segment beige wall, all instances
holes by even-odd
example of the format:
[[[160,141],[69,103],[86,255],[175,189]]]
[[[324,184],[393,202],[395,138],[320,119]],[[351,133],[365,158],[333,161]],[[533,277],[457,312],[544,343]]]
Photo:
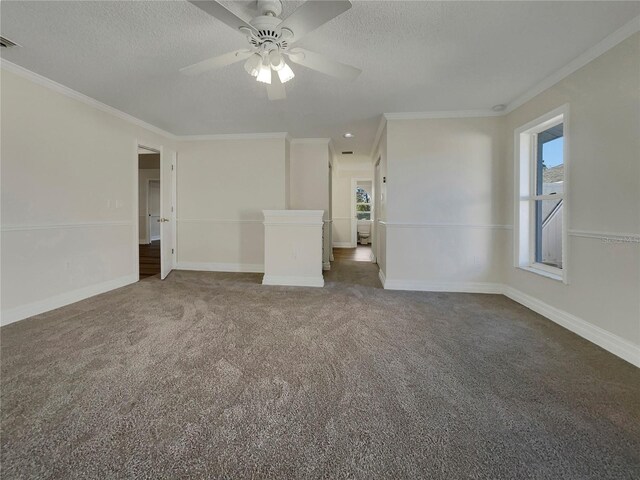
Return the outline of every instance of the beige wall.
[[[289,179],[290,197],[289,208],[295,210],[324,210],[323,223],[323,263],[326,269],[329,265],[331,251],[330,236],[327,231],[330,225],[329,216],[330,207],[329,194],[330,190],[329,179],[329,171],[330,155],[328,139],[300,139],[291,141],[290,152],[290,175]]]
[[[495,288],[502,282],[503,254],[508,242],[510,231],[506,226],[506,210],[502,204],[506,187],[503,181],[505,165],[502,149],[504,141],[504,119],[499,117],[410,120],[388,120],[386,136],[386,194],[386,247],[386,288],[474,291]]]
[[[515,129],[566,103],[570,110],[567,135],[570,151],[569,155],[567,209],[569,226],[567,271],[568,285],[515,268],[511,242],[507,256],[506,282],[513,288],[566,313],[638,346],[640,339],[640,243],[632,241],[606,241],[618,234],[640,236],[640,35],[636,34],[506,116],[508,162],[501,181],[510,187],[503,195],[503,203],[509,204],[508,215],[511,222],[514,209],[513,177],[514,171],[513,134]],[[583,236],[586,231],[592,235]]]
[[[172,142],[164,137],[13,73],[2,68],[1,73],[1,128],[2,270],[2,322],[6,323],[30,316],[137,280],[137,268],[135,257],[138,241],[137,221],[138,209],[136,190],[137,154],[136,139],[145,144],[172,148]]]
[[[329,206],[329,187],[328,183],[329,161],[329,154],[328,141],[307,142],[299,142],[295,140],[291,141],[290,159],[290,208],[296,210],[323,210],[328,214]]]
[[[286,183],[285,138],[265,139],[187,141],[178,143],[177,192],[177,236],[178,268],[203,270],[262,271],[264,262],[264,232],[262,209],[284,209],[286,205]]]

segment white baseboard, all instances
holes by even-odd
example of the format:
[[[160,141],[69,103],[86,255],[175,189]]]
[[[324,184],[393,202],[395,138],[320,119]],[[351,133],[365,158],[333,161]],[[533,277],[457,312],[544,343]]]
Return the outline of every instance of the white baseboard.
[[[384,289],[385,287],[386,289],[386,278],[385,274],[382,269],[379,269],[379,271],[378,275]]]
[[[503,285],[497,283],[483,282],[439,282],[398,280],[385,278],[383,284],[385,289],[392,290],[403,290],[414,291],[437,292],[468,293],[478,293],[499,294],[503,292]]]
[[[394,290],[454,292],[502,294],[532,310],[550,320],[636,366],[640,368],[640,346],[626,340],[565,311],[561,310],[516,289],[502,284],[483,282],[429,282],[394,280],[387,279],[383,271],[379,269],[379,277],[385,289]]]
[[[56,309],[88,298],[102,293],[134,283],[138,281],[138,277],[134,274],[104,282],[79,289],[25,305],[2,311],[0,324],[4,326],[14,322]]]
[[[303,276],[286,276],[264,275],[262,285],[269,285],[292,286],[321,287],[324,287],[324,280],[322,276],[307,277]]]
[[[348,242],[334,242],[333,244],[333,248],[356,248],[356,244],[355,244]]]
[[[634,344],[620,337],[581,319],[567,312],[554,307],[520,291],[508,286],[503,286],[503,294],[509,298],[519,303],[552,321],[571,331],[636,366],[640,368],[640,346]]]
[[[330,262],[324,262],[323,265],[323,270],[327,271],[331,269],[331,267]]]
[[[233,272],[256,273],[264,273],[264,264],[252,264],[230,263],[218,263],[196,262],[177,262],[176,267],[177,270],[203,271],[220,272]]]
[[[139,239],[139,244],[142,245],[146,245],[150,243],[145,239]]]
[[[151,239],[151,241],[156,241],[161,240],[161,237],[159,236],[152,236]]]

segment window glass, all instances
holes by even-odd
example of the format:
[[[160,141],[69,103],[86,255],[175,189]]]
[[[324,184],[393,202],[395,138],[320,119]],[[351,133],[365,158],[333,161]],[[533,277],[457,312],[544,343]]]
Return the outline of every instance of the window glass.
[[[562,230],[563,200],[561,199],[543,200],[537,200],[535,203],[535,229],[536,233],[535,252],[535,262],[541,264],[562,269]]]
[[[560,124],[541,132],[537,136],[537,163],[536,168],[537,176],[536,195],[563,194],[564,172],[564,166],[563,149],[564,145],[563,128],[563,124]]]

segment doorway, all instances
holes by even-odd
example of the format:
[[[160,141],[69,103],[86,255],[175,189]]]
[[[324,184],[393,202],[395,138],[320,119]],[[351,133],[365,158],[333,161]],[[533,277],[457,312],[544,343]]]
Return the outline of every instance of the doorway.
[[[161,268],[160,203],[161,178],[160,171],[160,152],[142,147],[138,147],[138,189],[139,219],[138,223],[139,233],[139,276],[141,280],[150,277],[159,276]]]
[[[374,195],[373,180],[370,178],[354,178],[352,181],[352,243],[356,249],[340,252],[341,256],[349,256],[348,260],[370,262],[374,261],[374,257],[372,249],[372,245],[374,230],[373,226],[374,214]]]

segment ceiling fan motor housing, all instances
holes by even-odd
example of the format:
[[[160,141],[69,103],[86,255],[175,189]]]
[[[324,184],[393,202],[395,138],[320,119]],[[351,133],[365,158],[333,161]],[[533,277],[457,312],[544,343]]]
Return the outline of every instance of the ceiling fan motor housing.
[[[286,38],[288,38],[288,30],[284,31],[278,27],[282,20],[274,16],[268,15],[262,15],[252,19],[250,23],[256,28],[257,32],[252,34],[249,40],[252,45],[257,48],[262,48],[265,50],[270,50],[274,48],[285,50],[289,47]]]

